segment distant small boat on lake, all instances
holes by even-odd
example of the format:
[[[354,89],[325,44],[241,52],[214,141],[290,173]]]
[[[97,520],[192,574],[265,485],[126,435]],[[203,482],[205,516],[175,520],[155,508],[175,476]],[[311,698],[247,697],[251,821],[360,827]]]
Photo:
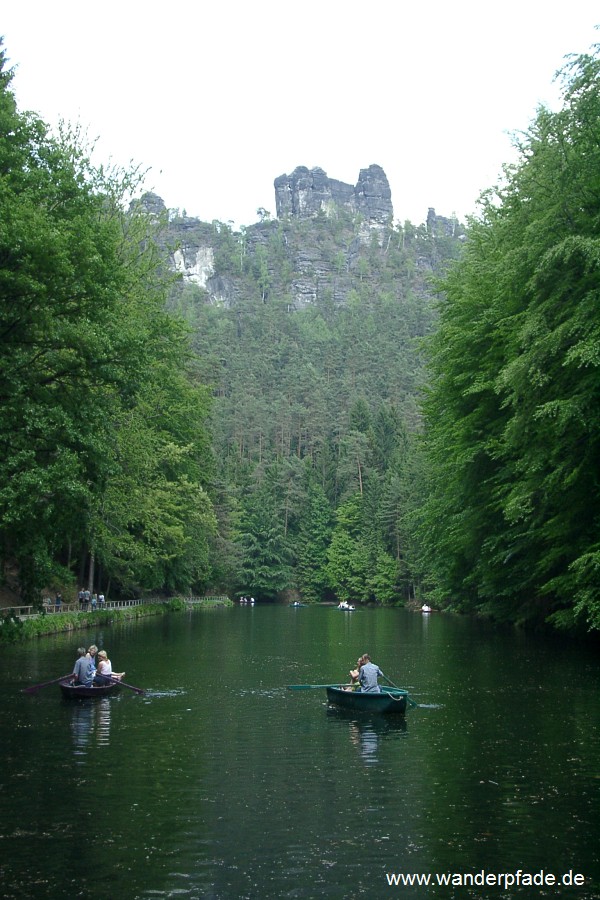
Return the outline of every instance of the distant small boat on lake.
[[[381,687],[380,692],[370,692],[347,690],[339,686],[331,685],[326,687],[327,698],[330,703],[343,708],[361,712],[384,714],[404,715],[406,711],[408,693],[404,689],[389,687]]]
[[[341,601],[339,605],[335,608],[342,611],[353,611],[355,610],[355,606],[347,603],[347,601]]]
[[[298,608],[303,607],[303,608],[308,606],[308,604],[297,601],[296,601],[289,603],[289,607],[292,608]]]

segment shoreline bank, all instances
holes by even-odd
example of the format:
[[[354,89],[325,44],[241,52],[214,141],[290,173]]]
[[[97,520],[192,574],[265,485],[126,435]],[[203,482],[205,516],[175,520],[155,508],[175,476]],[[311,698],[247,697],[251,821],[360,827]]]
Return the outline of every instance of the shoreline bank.
[[[78,611],[54,613],[49,614],[44,612],[23,619],[13,614],[8,608],[0,618],[0,644],[15,643],[51,635],[109,625],[154,616],[196,610],[216,609],[234,605],[228,597],[211,597],[209,598],[176,598],[166,601],[142,603],[138,605],[82,612]]]

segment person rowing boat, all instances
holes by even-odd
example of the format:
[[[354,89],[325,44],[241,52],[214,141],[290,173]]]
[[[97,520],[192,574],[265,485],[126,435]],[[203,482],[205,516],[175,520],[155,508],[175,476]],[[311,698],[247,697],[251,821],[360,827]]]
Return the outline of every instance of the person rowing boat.
[[[77,652],[78,656],[72,672],[73,678],[75,684],[90,687],[93,683],[95,669],[92,660],[87,654],[85,647],[79,647]]]
[[[372,663],[368,654],[363,654],[361,659],[364,663],[360,666],[358,678],[361,692],[367,692],[380,693],[380,688],[378,682],[378,677],[386,677],[378,666]]]

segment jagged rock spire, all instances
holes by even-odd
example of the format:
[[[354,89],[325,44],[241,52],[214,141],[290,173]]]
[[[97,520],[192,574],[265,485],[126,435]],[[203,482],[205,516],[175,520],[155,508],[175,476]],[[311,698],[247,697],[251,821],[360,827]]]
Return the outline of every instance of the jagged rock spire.
[[[361,214],[367,222],[384,225],[392,222],[393,216],[393,209],[389,184],[386,174],[380,166],[374,164],[360,171],[356,186],[329,178],[323,169],[317,167],[310,169],[303,166],[297,167],[290,175],[284,174],[274,180],[277,218],[295,217],[300,218],[311,218],[322,212],[331,213],[336,206],[345,208],[352,212]]]

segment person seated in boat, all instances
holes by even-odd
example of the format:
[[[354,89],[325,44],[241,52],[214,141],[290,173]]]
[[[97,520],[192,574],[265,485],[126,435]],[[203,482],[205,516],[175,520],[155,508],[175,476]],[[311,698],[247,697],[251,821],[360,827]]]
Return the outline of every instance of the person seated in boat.
[[[350,670],[349,675],[351,682],[350,684],[344,687],[344,691],[353,691],[357,689],[359,684],[358,680],[359,674],[359,668],[357,663],[357,668]]]
[[[111,684],[113,680],[112,677],[112,665],[108,657],[106,650],[100,650],[97,655],[98,664],[93,684],[101,686]]]
[[[96,658],[98,651],[97,645],[91,644],[88,648],[86,656],[90,665],[92,673],[92,681],[95,675],[97,664]]]
[[[341,600],[338,606],[338,609],[348,609],[349,607],[349,605],[347,601],[343,600],[342,602]]]
[[[90,663],[85,646],[78,648],[78,658],[75,663],[73,671],[73,681],[75,685],[89,686],[93,685],[94,669]]]
[[[125,676],[125,672],[116,673],[112,671],[112,666],[111,662],[108,658],[107,651],[101,650],[97,654],[98,664],[93,684],[101,686],[112,683],[117,680],[119,681]]]
[[[350,670],[349,675],[352,683],[344,688],[347,691],[354,691],[359,689],[359,675],[361,666],[368,660],[363,654],[358,660],[354,669]]]
[[[360,691],[365,692],[380,692],[380,688],[378,684],[378,677],[385,677],[383,673],[378,666],[372,663],[368,654],[364,654],[361,659],[364,661],[359,670]]]

